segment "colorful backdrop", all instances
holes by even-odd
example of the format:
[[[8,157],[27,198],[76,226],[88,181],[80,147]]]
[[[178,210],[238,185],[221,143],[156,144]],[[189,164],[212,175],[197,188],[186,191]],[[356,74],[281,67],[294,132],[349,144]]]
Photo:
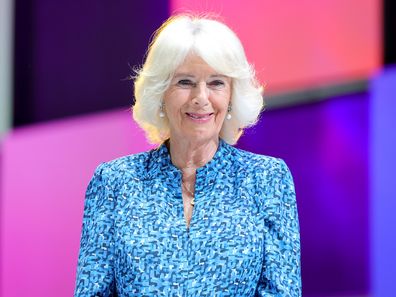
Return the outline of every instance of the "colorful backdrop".
[[[396,195],[393,185],[396,142],[394,130],[396,69],[382,63],[382,2],[373,0],[323,1],[304,0],[299,2],[251,1],[120,1],[116,3],[91,1],[77,2],[38,0],[33,2],[18,0],[14,4],[15,18],[13,52],[13,95],[7,95],[13,107],[13,127],[0,141],[0,296],[71,296],[73,292],[78,251],[85,189],[94,169],[100,162],[149,149],[143,134],[131,119],[129,105],[133,104],[131,75],[143,61],[145,50],[155,29],[172,13],[186,11],[217,15],[238,33],[246,47],[247,56],[255,66],[260,80],[265,84],[267,101],[275,100],[277,95],[288,96],[290,105],[286,108],[270,109],[264,112],[258,125],[246,131],[237,146],[254,152],[283,158],[291,169],[295,180],[301,225],[303,296],[324,297],[392,296],[396,262],[393,252],[396,248],[395,233],[396,219],[392,212]],[[366,87],[358,91],[301,104],[294,92],[335,89],[340,84],[352,85],[363,82]]]

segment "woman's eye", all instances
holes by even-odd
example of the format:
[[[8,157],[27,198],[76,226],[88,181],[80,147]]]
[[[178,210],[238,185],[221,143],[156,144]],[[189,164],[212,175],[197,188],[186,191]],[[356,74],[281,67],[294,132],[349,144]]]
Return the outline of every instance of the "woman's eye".
[[[209,82],[209,84],[207,85],[214,87],[221,87],[225,85],[224,81],[220,80],[216,80]]]
[[[177,84],[184,87],[193,86],[194,86],[194,84],[191,80],[185,79],[181,79],[183,80],[179,80]]]

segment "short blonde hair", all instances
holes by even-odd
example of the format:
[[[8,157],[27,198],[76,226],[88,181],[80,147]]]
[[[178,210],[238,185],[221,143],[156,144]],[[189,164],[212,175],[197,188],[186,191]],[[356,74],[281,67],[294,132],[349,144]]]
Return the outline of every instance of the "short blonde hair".
[[[137,73],[135,80],[135,104],[133,108],[133,118],[146,133],[148,140],[152,143],[161,143],[170,137],[170,133],[167,118],[159,116],[160,108],[164,94],[168,87],[175,71],[183,62],[189,53],[193,53],[199,56],[210,66],[218,72],[231,78],[232,82],[231,104],[232,108],[232,119],[224,121],[220,134],[220,137],[230,144],[235,144],[243,132],[243,129],[256,123],[263,106],[262,89],[256,79],[254,69],[248,62],[242,45],[239,39],[233,31],[223,23],[208,17],[201,17],[183,14],[170,17],[156,32],[150,45],[144,65]]]

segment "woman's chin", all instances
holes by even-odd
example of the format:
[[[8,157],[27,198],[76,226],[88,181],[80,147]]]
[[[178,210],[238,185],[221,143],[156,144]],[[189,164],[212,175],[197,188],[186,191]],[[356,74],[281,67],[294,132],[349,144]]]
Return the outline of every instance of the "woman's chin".
[[[194,131],[189,131],[188,135],[187,133],[181,136],[183,138],[187,140],[189,140],[193,142],[203,142],[210,141],[214,139],[218,139],[219,138],[219,134],[217,133],[208,133],[208,131],[201,131],[198,130]]]

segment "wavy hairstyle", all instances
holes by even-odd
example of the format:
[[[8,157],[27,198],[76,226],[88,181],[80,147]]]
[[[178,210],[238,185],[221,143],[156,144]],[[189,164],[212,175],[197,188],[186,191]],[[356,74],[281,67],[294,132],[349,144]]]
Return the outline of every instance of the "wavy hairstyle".
[[[232,78],[232,90],[231,94],[232,118],[224,121],[220,134],[221,138],[230,144],[235,144],[245,128],[255,124],[263,107],[262,88],[256,79],[254,69],[247,61],[243,47],[239,39],[231,29],[221,22],[211,18],[183,14],[170,17],[155,33],[149,47],[144,65],[137,73],[135,80],[135,104],[133,108],[133,118],[146,133],[148,140],[152,143],[161,143],[170,137],[170,132],[167,118],[159,116],[163,96],[169,85],[175,71],[183,62],[189,53],[193,53],[199,56],[210,66],[218,72]]]

